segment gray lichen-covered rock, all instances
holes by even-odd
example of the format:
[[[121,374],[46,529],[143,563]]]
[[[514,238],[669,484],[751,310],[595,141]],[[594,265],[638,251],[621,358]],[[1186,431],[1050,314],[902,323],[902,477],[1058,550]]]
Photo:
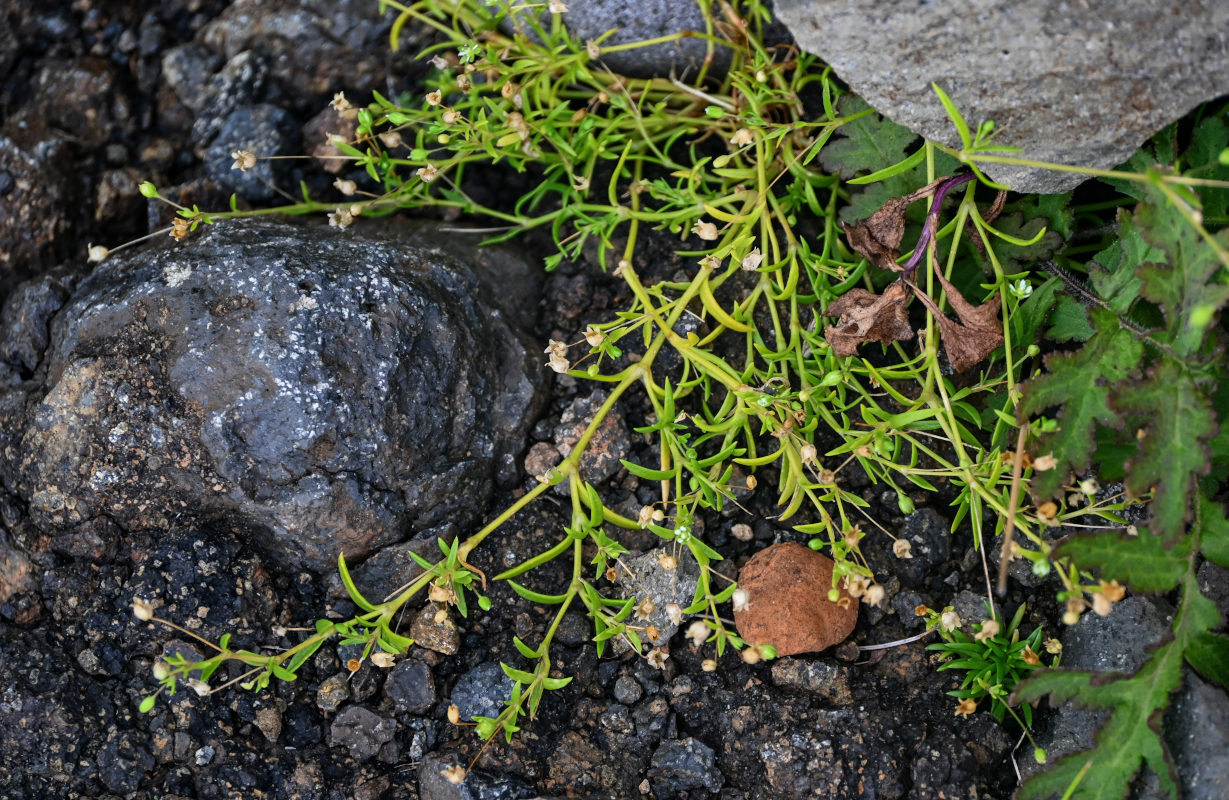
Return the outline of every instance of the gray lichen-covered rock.
[[[821,56],[852,89],[889,118],[929,138],[958,147],[960,141],[930,85],[936,82],[948,93],[971,126],[992,118],[1000,131],[996,142],[1022,148],[1021,157],[1070,165],[1110,168],[1127,159],[1149,135],[1202,102],[1229,92],[1229,5],[1223,2],[1125,3],[1106,0],[1072,3],[1061,0],[983,0],[957,8],[945,3],[904,3],[899,0],[777,0],[774,10],[793,32],[800,46]],[[989,175],[1018,191],[1047,193],[1066,191],[1087,177],[1020,167],[987,165]]]
[[[192,239],[105,261],[70,291],[53,279],[39,283],[46,291],[17,292],[2,315],[17,346],[0,353],[0,439],[0,480],[27,503],[34,524],[54,536],[101,517],[127,530],[166,530],[185,520],[232,530],[284,567],[330,570],[340,551],[354,557],[405,538],[414,529],[475,519],[492,487],[497,464],[523,447],[524,432],[540,402],[544,371],[519,329],[534,308],[535,268],[497,251],[470,252],[468,267],[452,253],[463,249],[419,227],[384,225],[379,240],[359,233],[246,220],[203,229]],[[22,334],[21,325],[47,326],[48,339]]]

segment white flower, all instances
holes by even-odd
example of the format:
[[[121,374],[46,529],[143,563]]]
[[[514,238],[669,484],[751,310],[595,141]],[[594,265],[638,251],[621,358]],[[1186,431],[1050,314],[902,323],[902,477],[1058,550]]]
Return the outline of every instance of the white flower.
[[[647,655],[647,660],[650,665],[657,669],[664,669],[665,663],[669,656],[668,650],[664,647],[654,647]]]
[[[109,249],[105,246],[89,244],[87,251],[89,263],[97,263],[106,259],[109,254]]]
[[[553,14],[559,14],[566,13],[568,10],[567,5],[559,0],[550,0],[548,4],[548,11]]]
[[[344,112],[352,108],[350,103],[345,96],[343,92],[336,92],[330,104],[330,106],[339,113]]]
[[[800,449],[799,454],[804,464],[814,464],[817,459],[817,449],[814,444],[806,443]]]
[[[870,586],[866,591],[864,598],[867,603],[872,606],[877,607],[882,603],[885,598],[886,593],[883,586],[877,583]]]
[[[951,632],[962,625],[962,621],[958,615],[954,610],[949,609],[943,612],[940,618],[940,628],[946,632]]]
[[[755,248],[741,260],[740,268],[745,271],[755,271],[760,265],[763,258],[759,248]]]
[[[334,187],[344,195],[349,196],[353,195],[357,190],[357,185],[355,181],[351,180],[338,178],[334,182]]]
[[[439,171],[434,165],[427,165],[427,166],[420,168],[416,171],[416,175],[425,183],[429,183],[435,180],[439,176]]]
[[[906,559],[910,559],[913,557],[911,553],[911,544],[909,540],[903,538],[895,539],[893,546],[893,553],[897,558]]]

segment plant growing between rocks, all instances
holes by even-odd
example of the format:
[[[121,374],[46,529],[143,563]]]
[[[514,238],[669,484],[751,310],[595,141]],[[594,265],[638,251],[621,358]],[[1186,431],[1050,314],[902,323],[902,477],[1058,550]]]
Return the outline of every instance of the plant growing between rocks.
[[[542,18],[468,0],[381,4],[399,12],[392,40],[409,21],[432,28],[440,39],[424,53],[437,67],[423,98],[383,98],[361,108],[334,100],[355,130],[337,142],[339,156],[366,171],[370,185],[338,179],[342,203],[312,199],[261,211],[180,209],[170,235],[185,240],[198,225],[258,213],[327,213],[335,228],[402,209],[436,208],[495,221],[491,242],[546,229],[557,251],[545,258],[549,270],[592,251],[626,283],[633,300],[610,319],[592,322],[578,341],[549,341],[549,368],[610,389],[572,451],[516,502],[470,536],[442,543],[439,561],[416,557],[423,574],[379,603],[360,594],[339,556],[341,580],[360,613],[348,621],[319,620],[300,644],[273,655],[233,648],[224,634],[207,660],[168,659],[154,670],[163,692],[186,682],[204,695],[217,668],[232,660],[250,668],[236,682],[254,690],[287,679],[326,641],[364,646],[351,671],[367,660],[385,667],[414,643],[396,630],[402,608],[422,594],[465,615],[490,581],[503,581],[527,600],[558,609],[540,642],[513,641],[524,663],[503,665],[515,688],[500,715],[475,719],[480,737],[512,736],[548,692],[568,684],[552,663],[551,645],[566,611],[580,605],[590,617],[599,654],[615,638],[659,665],[665,638],[615,586],[625,552],[617,530],[648,529],[673,549],[663,571],[694,558],[700,572],[688,614],[718,657],[732,646],[750,660],[775,655],[769,644],[743,641],[722,616],[737,587],[713,568],[722,556],[695,533],[696,521],[758,488],[755,472],[774,477],[779,517],[835,559],[832,587],[877,605],[885,593],[861,549],[864,536],[894,537],[863,498],[841,484],[855,468],[894,491],[901,513],[912,511],[917,494],[953,489],[956,518],[981,552],[1003,533],[1004,563],[1023,557],[1037,574],[1056,574],[1070,625],[1089,607],[1106,614],[1125,586],[1140,592],[1182,591],[1173,634],[1137,675],[1101,684],[1085,673],[1044,670],[1015,687],[1037,665],[1041,628],[1019,640],[1020,613],[1004,628],[994,606],[972,640],[931,619],[946,640],[931,647],[959,657],[944,666],[967,671],[958,714],[985,697],[999,720],[1009,713],[1028,731],[1033,701],[1047,693],[1113,709],[1086,774],[1079,754],[1025,784],[1023,797],[1042,796],[1074,786],[1074,797],[1123,797],[1143,760],[1176,792],[1155,725],[1186,661],[1222,684],[1229,650],[1217,612],[1193,581],[1197,555],[1229,565],[1229,539],[1213,467],[1229,453],[1218,427],[1222,357],[1218,311],[1229,300],[1224,110],[1202,118],[1187,137],[1167,130],[1125,171],[1089,171],[1123,193],[1115,237],[1086,261],[1070,248],[1057,254],[1051,230],[1069,234],[1075,215],[1095,215],[1066,196],[1013,200],[979,173],[978,164],[1026,161],[994,144],[991,123],[971,130],[940,90],[964,146],[948,151],[880,118],[807,54],[762,42],[767,10],[755,0],[730,6],[697,38],[730,56],[728,72],[668,79],[622,77],[602,67],[602,53],[650,45],[576,41],[564,29],[562,3]],[[637,431],[656,443],[656,463],[622,462],[628,473],[660,487],[659,498],[633,518],[612,510],[582,473],[582,457],[620,397],[641,391],[657,420]],[[571,519],[553,547],[489,578],[468,565],[467,557],[512,516],[557,486],[566,487]],[[467,175],[495,162],[538,178],[510,209],[479,204],[466,189]],[[694,272],[649,282],[639,255],[648,228],[676,237]],[[1117,529],[1050,542],[1047,528],[1078,518]],[[533,570],[562,557],[571,567],[567,585],[534,587]],[[1088,469],[1106,479],[1124,478],[1131,497],[1098,500]],[[1119,511],[1150,499],[1150,522],[1126,535]],[[1035,363],[1046,335],[1066,347]],[[250,167],[260,154],[236,152],[236,168]],[[893,552],[910,557],[903,538]]]

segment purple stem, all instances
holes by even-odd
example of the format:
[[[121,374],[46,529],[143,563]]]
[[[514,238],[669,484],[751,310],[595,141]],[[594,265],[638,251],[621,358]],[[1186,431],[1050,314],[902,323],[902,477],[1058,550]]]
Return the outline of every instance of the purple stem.
[[[938,217],[941,212],[941,207],[947,193],[956,188],[974,179],[975,175],[972,172],[950,178],[939,185],[933,196],[933,202],[924,224],[922,233],[909,260],[903,266],[903,272],[907,274],[912,272],[920,262],[934,233],[938,226]]]

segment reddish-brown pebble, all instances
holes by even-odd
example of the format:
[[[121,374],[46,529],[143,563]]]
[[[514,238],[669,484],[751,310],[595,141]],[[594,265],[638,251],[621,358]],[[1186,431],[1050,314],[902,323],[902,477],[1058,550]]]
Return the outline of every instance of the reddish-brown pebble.
[[[829,600],[827,595],[831,587],[834,562],[829,558],[798,543],[778,543],[758,552],[742,569],[739,576],[739,586],[748,592],[749,608],[735,612],[735,622],[740,636],[750,644],[772,644],[781,656],[820,651],[844,641],[854,629],[857,619],[858,600],[841,591],[842,602],[848,605],[844,608]]]

